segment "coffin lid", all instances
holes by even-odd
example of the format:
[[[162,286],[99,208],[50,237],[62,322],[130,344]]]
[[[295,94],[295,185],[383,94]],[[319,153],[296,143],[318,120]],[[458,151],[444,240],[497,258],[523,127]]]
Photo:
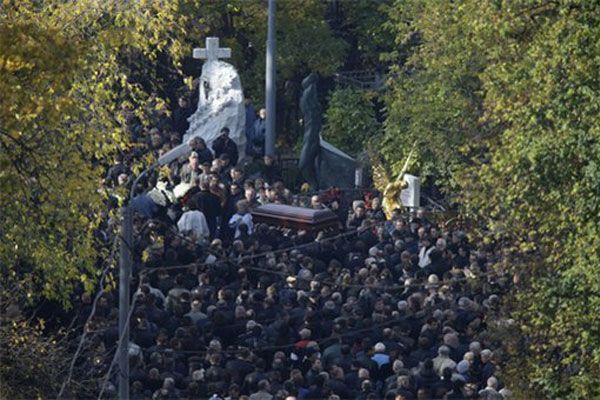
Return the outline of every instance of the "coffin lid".
[[[329,209],[315,209],[277,204],[266,204],[258,207],[252,211],[252,215],[300,222],[312,224],[319,224],[324,222],[328,222],[333,220],[337,220],[337,215]]]

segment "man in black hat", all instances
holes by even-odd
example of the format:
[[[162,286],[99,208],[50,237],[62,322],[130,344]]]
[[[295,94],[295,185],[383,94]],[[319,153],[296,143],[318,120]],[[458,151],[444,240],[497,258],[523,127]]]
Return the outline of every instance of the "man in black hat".
[[[230,130],[226,127],[221,129],[220,135],[214,142],[212,148],[215,154],[215,157],[218,158],[223,154],[228,154],[232,166],[236,165],[238,161],[238,151],[236,143],[229,137]]]

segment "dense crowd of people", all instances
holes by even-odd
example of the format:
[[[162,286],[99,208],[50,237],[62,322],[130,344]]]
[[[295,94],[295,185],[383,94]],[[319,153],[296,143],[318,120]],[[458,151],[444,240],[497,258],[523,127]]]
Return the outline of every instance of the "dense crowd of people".
[[[140,181],[132,199],[127,199],[132,181],[131,160],[149,153],[162,154],[179,143],[186,128],[188,102],[181,98],[180,107],[165,124],[166,115],[158,115],[155,127],[146,131],[131,113],[126,120],[136,147],[108,169],[105,184],[113,209],[129,200],[135,211],[134,276],[135,305],[130,321],[130,371],[132,399],[406,399],[506,399],[511,393],[502,383],[502,353],[489,328],[497,321],[500,296],[512,282],[493,267],[501,260],[495,247],[472,242],[460,228],[433,223],[425,211],[397,210],[387,219],[376,192],[365,197],[333,190],[307,197],[296,195],[286,188],[272,158],[262,157],[260,140],[252,142],[248,148],[255,160],[241,160],[226,126],[211,149],[199,138],[192,140],[190,154]],[[331,209],[340,217],[342,232],[333,236],[318,232],[284,230],[253,221],[251,210],[268,202]],[[105,293],[98,303],[94,317],[86,327],[92,352],[89,362],[98,370],[105,372],[112,358],[105,355],[118,341],[117,299],[114,293]],[[115,395],[116,375],[104,387],[106,395]],[[255,138],[264,114],[251,127]],[[83,295],[81,301],[89,307],[90,297]]]

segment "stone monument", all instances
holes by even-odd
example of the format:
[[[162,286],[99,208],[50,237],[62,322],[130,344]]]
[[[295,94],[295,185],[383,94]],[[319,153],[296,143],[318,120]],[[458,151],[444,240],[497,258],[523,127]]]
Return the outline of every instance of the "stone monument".
[[[409,174],[404,174],[403,179],[406,183],[407,187],[400,192],[400,199],[403,206],[408,208],[415,209],[420,207],[420,178],[416,176]]]
[[[318,165],[318,180],[320,189],[327,189],[334,186],[339,188],[346,189],[353,188],[359,184],[356,177],[360,167],[359,163],[353,158],[322,138],[320,138],[320,151]]]
[[[193,52],[193,58],[206,60],[203,65],[199,85],[199,100],[196,112],[188,118],[190,125],[183,139],[183,146],[186,147],[190,140],[198,136],[204,139],[211,150],[213,142],[219,135],[222,128],[227,126],[230,130],[230,138],[237,144],[240,160],[244,159],[246,142],[245,131],[245,116],[244,97],[240,79],[236,69],[230,64],[218,59],[231,57],[231,48],[219,48],[219,38],[209,36],[206,40],[206,48],[196,48]]]

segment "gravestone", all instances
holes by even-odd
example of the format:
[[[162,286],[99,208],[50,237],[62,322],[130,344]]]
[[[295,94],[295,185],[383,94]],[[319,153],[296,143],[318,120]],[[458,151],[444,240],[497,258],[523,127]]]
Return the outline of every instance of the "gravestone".
[[[183,139],[182,152],[193,137],[202,137],[206,142],[208,147],[212,149],[213,142],[220,134],[220,130],[224,127],[228,127],[230,131],[230,138],[237,144],[240,161],[245,157],[245,116],[244,97],[240,79],[236,69],[230,64],[218,59],[231,57],[231,48],[220,48],[218,38],[209,36],[206,40],[206,48],[195,48],[192,56],[197,59],[204,59],[199,86],[199,100],[196,112],[188,118],[190,125]]]
[[[359,170],[359,165],[356,160],[330,143],[320,137],[320,150],[318,162],[318,180],[320,189],[327,189],[333,186],[346,189],[355,187],[358,183],[356,176]]]
[[[407,187],[400,192],[400,196],[401,204],[405,207],[415,209],[420,207],[420,178],[416,176],[408,174],[403,174],[403,180],[407,183]]]

